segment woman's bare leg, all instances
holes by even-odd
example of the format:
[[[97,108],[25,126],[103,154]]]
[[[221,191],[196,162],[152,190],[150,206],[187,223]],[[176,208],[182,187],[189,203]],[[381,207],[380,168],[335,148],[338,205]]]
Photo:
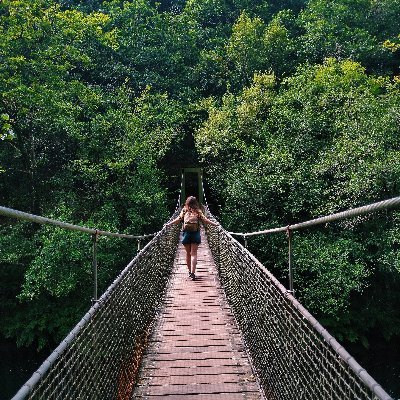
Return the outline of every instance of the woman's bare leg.
[[[197,252],[199,244],[193,243],[192,242],[190,251],[191,257],[191,270],[192,274],[195,274],[197,263]]]
[[[188,271],[190,274],[191,270],[191,244],[184,244],[184,247],[186,251],[186,264],[188,268]]]

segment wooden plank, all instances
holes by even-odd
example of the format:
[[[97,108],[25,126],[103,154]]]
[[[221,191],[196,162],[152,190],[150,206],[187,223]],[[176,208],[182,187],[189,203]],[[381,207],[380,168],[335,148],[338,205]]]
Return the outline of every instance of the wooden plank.
[[[258,400],[259,396],[258,394],[248,393],[242,393],[238,394],[230,393],[218,393],[218,397],[216,399],[215,394],[197,394],[194,400]],[[152,395],[148,396],[142,395],[144,396],[135,397],[135,399],[163,400],[167,400],[171,399],[176,400],[192,400],[185,394],[181,395],[176,395],[165,397],[167,396],[154,396]]]
[[[173,375],[179,376],[214,375],[219,375],[221,370],[220,366],[213,363],[209,363],[212,365],[204,366],[193,366],[187,367],[175,368],[168,366],[164,367],[164,368],[159,365],[153,368],[149,367],[147,369],[143,374],[146,378],[147,376],[156,377],[175,376]],[[246,375],[248,372],[248,366],[241,366],[236,363],[232,363],[232,365],[224,364],[224,374],[233,374],[238,376],[242,375]]]
[[[225,383],[250,382],[252,378],[248,378],[245,374],[239,375],[235,373],[223,374],[214,374],[212,375],[208,374],[186,375],[173,375],[161,377],[149,377],[148,385],[154,386],[161,385],[159,386],[172,385],[192,385],[195,377],[195,385],[204,384],[212,384]]]
[[[184,385],[180,384],[175,384],[161,386],[157,385],[147,385],[147,391],[144,392],[147,396],[151,395],[156,396],[168,396],[184,394],[189,395],[209,394],[230,393],[239,393],[248,392],[257,393],[257,385],[253,383],[249,383],[245,382],[241,383],[237,382],[233,383],[225,383],[204,383],[188,384]]]

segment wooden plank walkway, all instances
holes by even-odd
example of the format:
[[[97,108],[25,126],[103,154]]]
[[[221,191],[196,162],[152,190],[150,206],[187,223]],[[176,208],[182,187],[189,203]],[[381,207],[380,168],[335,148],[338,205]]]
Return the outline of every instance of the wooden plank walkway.
[[[225,300],[207,242],[202,231],[202,241],[198,253],[198,264],[195,281],[189,280],[183,245],[179,245],[173,273],[167,294],[165,306],[158,319],[143,360],[140,378],[132,399],[183,399],[188,400],[192,399],[205,400],[217,399],[224,400],[262,399],[259,387],[254,377],[239,333],[229,307]]]

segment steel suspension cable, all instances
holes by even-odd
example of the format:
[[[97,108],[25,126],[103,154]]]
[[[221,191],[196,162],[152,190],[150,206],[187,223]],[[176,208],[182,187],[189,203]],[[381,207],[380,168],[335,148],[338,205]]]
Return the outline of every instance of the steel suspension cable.
[[[175,213],[181,206],[182,199],[183,185],[183,175],[184,175],[182,172],[181,177],[181,184],[180,186],[178,198],[175,209]]]
[[[201,181],[202,189],[203,196],[204,202],[205,207],[208,209],[209,207],[205,193],[204,184],[203,178]]]
[[[57,226],[65,229],[77,231],[94,235],[96,235],[132,239],[144,239],[152,237],[156,235],[156,233],[149,234],[145,235],[131,235],[119,233],[114,233],[110,232],[86,227],[72,224],[32,214],[27,213],[9,208],[4,207],[0,205],[0,215],[7,217],[15,218],[20,219],[26,221],[33,222],[37,223]]]
[[[289,228],[291,231],[304,229],[313,226],[340,220],[352,217],[360,216],[369,213],[382,210],[386,210],[400,205],[400,197],[395,197],[390,199],[355,208],[321,217],[303,222],[281,227],[246,233],[241,233],[229,232],[229,234],[237,236],[247,237],[278,232],[286,232]]]

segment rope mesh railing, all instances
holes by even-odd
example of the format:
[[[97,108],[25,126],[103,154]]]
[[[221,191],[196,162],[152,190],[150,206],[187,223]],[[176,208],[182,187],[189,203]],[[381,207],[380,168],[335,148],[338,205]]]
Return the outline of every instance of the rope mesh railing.
[[[129,399],[135,383],[135,379],[145,341],[158,307],[172,269],[179,238],[179,230],[177,226],[173,228],[163,228],[128,265],[113,283],[58,347],[17,393],[12,400],[23,399]]]
[[[255,370],[266,397],[272,399],[290,400],[295,399],[383,399],[387,400],[391,398],[346,351],[277,280],[259,261],[228,233],[219,227],[207,226],[208,240],[226,295],[241,331]]]

